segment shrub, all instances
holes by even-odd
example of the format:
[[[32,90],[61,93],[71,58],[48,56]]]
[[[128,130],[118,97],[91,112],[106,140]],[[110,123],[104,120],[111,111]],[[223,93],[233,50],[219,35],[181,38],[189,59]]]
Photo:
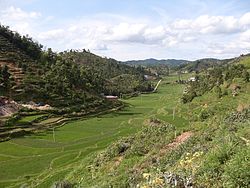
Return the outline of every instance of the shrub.
[[[219,86],[215,86],[213,89],[213,91],[215,94],[217,98],[221,98],[222,96],[222,91],[220,87]]]
[[[243,187],[247,188],[250,184],[250,172],[249,168],[250,164],[250,147],[247,147],[238,152],[226,165],[224,170],[223,179],[225,182],[226,187]]]
[[[102,152],[95,158],[93,162],[95,165],[96,166],[100,166],[114,157],[121,155],[123,155],[130,147],[133,142],[133,138],[131,137],[127,137],[129,138],[124,138],[116,142],[109,146],[106,150]]]
[[[202,121],[206,120],[208,118],[212,115],[214,114],[209,110],[207,109],[202,109],[199,115],[199,119]]]
[[[222,91],[222,96],[227,95],[228,95],[228,90],[226,88],[222,88],[221,93]]]
[[[234,153],[236,148],[235,147],[233,144],[223,144],[218,147],[214,148],[211,152],[207,154],[206,158],[203,163],[203,164],[199,170],[198,169],[197,178],[199,183],[198,184],[208,185],[212,187],[212,186],[214,183],[219,184],[221,184],[221,177],[224,171],[223,167],[232,156]]]
[[[15,125],[15,124],[17,121],[18,120],[21,118],[20,114],[19,113],[12,115],[6,122],[5,120],[5,124],[4,122],[5,126],[11,126]]]
[[[183,95],[181,99],[182,99],[182,101],[184,104],[190,102],[197,96],[195,91],[191,91]]]
[[[250,80],[250,75],[248,71],[246,70],[244,70],[242,76],[243,76],[243,80],[246,82],[249,82]]]

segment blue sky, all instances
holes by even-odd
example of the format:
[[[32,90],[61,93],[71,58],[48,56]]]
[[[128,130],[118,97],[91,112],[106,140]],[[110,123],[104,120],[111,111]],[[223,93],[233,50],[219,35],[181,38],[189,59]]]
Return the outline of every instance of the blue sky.
[[[23,34],[28,34],[41,43],[46,47],[52,47],[53,50],[60,51],[70,49],[88,49],[97,54],[122,60],[153,58],[164,59],[172,58],[183,59],[195,59],[207,57],[226,58],[231,57],[250,52],[250,0],[184,0],[86,0],[49,0],[0,0],[0,23],[11,27],[10,28]]]

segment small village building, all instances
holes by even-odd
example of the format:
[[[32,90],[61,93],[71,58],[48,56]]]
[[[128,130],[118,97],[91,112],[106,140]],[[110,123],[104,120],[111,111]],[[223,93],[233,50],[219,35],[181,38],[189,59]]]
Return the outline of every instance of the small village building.
[[[118,96],[107,95],[109,96],[104,96],[106,99],[111,100],[118,100]]]
[[[195,77],[191,77],[187,80],[191,82],[197,81],[196,80],[196,78]]]
[[[147,80],[155,80],[158,75],[157,73],[153,74],[156,76],[148,75],[144,75],[144,79]]]

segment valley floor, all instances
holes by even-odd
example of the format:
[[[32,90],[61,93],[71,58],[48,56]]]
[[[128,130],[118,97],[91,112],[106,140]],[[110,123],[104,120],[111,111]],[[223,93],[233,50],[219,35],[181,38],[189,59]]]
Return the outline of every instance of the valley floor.
[[[113,142],[124,136],[133,134],[139,130],[150,117],[156,117],[174,124],[179,127],[188,127],[188,121],[176,114],[174,120],[172,117],[173,108],[179,103],[179,99],[182,93],[183,89],[182,85],[168,84],[165,79],[161,83],[157,93],[149,94],[144,94],[138,97],[123,101],[129,105],[125,109],[85,120],[80,120],[68,123],[54,131],[49,131],[29,136],[27,136],[0,143],[0,187],[19,187],[22,185],[26,185],[34,187],[49,187],[55,182],[63,179],[65,175],[72,171],[77,167],[79,162],[87,156],[95,151],[104,149]]]

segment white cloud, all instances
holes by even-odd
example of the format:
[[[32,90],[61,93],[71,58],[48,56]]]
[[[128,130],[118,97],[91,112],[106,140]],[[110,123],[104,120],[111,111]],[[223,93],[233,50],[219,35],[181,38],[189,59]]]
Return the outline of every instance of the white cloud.
[[[44,16],[40,13],[34,11],[28,12],[12,6],[8,8],[0,11],[0,19],[3,24],[11,26],[11,29],[16,30],[22,34],[28,33],[38,40],[43,44],[56,50],[64,50],[72,48],[77,49],[87,48],[103,55],[118,58],[130,58],[130,55],[136,56],[138,54],[138,58],[149,57],[158,53],[166,56],[171,52],[177,55],[186,54],[197,54],[201,52],[208,55],[221,55],[221,57],[232,54],[241,53],[250,50],[250,12],[244,14],[238,17],[232,16],[218,16],[202,15],[192,19],[184,19],[170,20],[164,11],[164,19],[168,20],[157,21],[148,19],[126,17],[118,15],[106,14],[102,13],[97,15],[80,18],[73,20],[61,20],[57,24],[58,18],[51,16]],[[143,52],[137,52],[142,48]],[[124,55],[123,51],[126,51],[127,55]],[[153,52],[153,48],[158,50]],[[118,53],[118,49],[123,52]]]
[[[240,41],[249,42],[250,44],[250,29],[240,34]]]
[[[146,25],[142,24],[133,24],[125,23],[121,23],[112,27],[110,31],[111,31],[106,37],[107,40],[116,41],[134,42],[136,42],[143,43],[144,41],[143,33],[146,27]]]
[[[218,55],[223,56],[236,56],[240,54],[249,53],[250,51],[250,29],[246,31],[242,33],[241,33],[236,37],[229,41],[225,42],[224,41],[220,42],[219,41],[212,43],[207,46],[207,52],[209,53]]]
[[[154,43],[158,41],[162,41],[165,37],[166,39],[167,32],[163,26],[158,26],[156,27],[150,28],[150,27],[145,29],[144,33],[143,34],[144,37],[147,42],[148,40],[148,43]]]
[[[240,23],[240,25],[245,26],[249,26],[250,24],[250,12],[246,13],[241,17],[239,21]]]
[[[2,15],[1,18],[10,20],[15,21],[23,21],[25,19],[35,19],[41,17],[41,13],[32,11],[33,12],[26,12],[22,10],[19,8],[17,8],[12,6],[2,11],[1,14]]]
[[[62,39],[65,35],[66,34],[65,30],[61,29],[53,29],[55,30],[50,30],[45,32],[41,32],[38,36],[39,39],[44,40],[55,40]]]
[[[177,30],[183,30],[196,33],[205,34],[221,34],[226,33],[231,34],[239,32],[244,31],[249,24],[248,23],[247,17],[249,17],[250,19],[250,13],[248,13],[239,18],[237,18],[233,16],[214,16],[204,15],[200,16],[197,18],[192,20],[190,19],[179,19],[172,23],[172,27]]]
[[[7,25],[11,27],[11,29],[15,30],[21,33],[22,34],[27,34],[34,35],[34,31],[32,28],[36,23],[36,21],[42,17],[41,13],[32,11],[30,12],[23,11],[22,9],[14,7],[15,6],[11,6],[1,11],[0,12],[0,18],[1,24],[3,24]]]
[[[91,42],[87,47],[90,49],[99,51],[103,51],[108,50],[108,46],[107,45],[103,43],[99,43],[98,41],[91,41]]]

